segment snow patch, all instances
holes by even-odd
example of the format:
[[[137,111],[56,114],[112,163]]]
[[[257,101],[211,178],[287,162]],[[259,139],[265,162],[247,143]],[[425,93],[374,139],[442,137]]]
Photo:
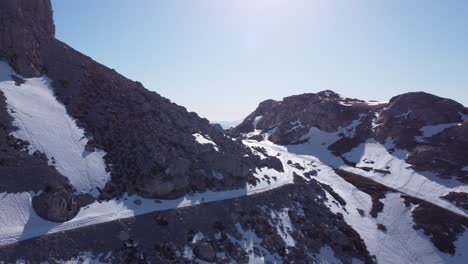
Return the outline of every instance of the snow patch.
[[[342,262],[338,259],[335,256],[335,254],[333,250],[328,246],[326,246],[321,248],[319,254],[317,254],[315,258],[318,264],[342,264]]]
[[[290,122],[290,125],[294,126],[284,133],[289,133],[298,129],[306,127],[303,125],[302,124],[300,120],[297,120],[293,122]]]
[[[9,114],[13,117],[13,125],[19,129],[11,134],[17,138],[29,143],[29,153],[40,151],[48,157],[50,165],[54,166],[61,174],[67,177],[78,192],[98,194],[96,188],[102,188],[110,178],[110,173],[106,172],[106,166],[103,158],[106,154],[103,150],[96,150],[89,153],[85,148],[89,140],[84,134],[84,130],[78,127],[76,123],[68,114],[64,106],[55,97],[51,85],[51,80],[46,77],[24,79],[25,83],[17,87],[11,77],[15,72],[5,63],[0,61],[0,91],[4,93]]]
[[[194,236],[192,240],[192,243],[197,243],[199,241],[203,240],[205,237],[203,233],[201,232],[197,232]]]
[[[358,118],[359,119],[354,120],[351,124],[343,129],[341,129],[341,131],[346,137],[350,138],[354,137],[358,126],[362,123],[362,119],[366,117],[366,114],[360,114]]]
[[[278,234],[283,240],[288,247],[295,247],[296,243],[294,239],[291,235],[291,233],[293,230],[292,224],[290,218],[288,214],[288,210],[287,208],[280,211],[270,210],[270,215],[269,224],[274,227],[275,227]]]
[[[182,254],[185,259],[192,260],[194,259],[194,254],[192,248],[188,247],[190,246],[185,246]]]
[[[379,101],[369,100],[371,101],[366,101],[366,104],[369,105],[376,106],[374,105],[379,105],[388,104],[388,101]]]
[[[462,125],[461,123],[457,122],[454,123],[442,124],[435,125],[425,126],[420,129],[422,135],[416,137],[416,141],[422,143],[426,142],[426,138],[429,138],[440,133],[449,128]]]
[[[260,264],[269,263],[282,264],[283,262],[281,258],[276,254],[271,254],[265,247],[261,246],[262,240],[258,237],[254,231],[250,230],[244,230],[241,225],[237,222],[236,227],[237,231],[241,234],[242,238],[238,240],[229,234],[228,237],[233,243],[236,243],[241,246],[244,250],[249,256],[249,264]],[[261,255],[257,255],[254,249],[257,249]]]
[[[199,144],[206,145],[212,145],[215,150],[218,151],[219,151],[219,149],[216,143],[209,138],[209,136],[205,136],[199,133],[196,133],[192,135]]]
[[[256,117],[255,117],[253,122],[254,130],[257,130],[257,127],[259,123],[263,118],[263,116],[258,116]]]

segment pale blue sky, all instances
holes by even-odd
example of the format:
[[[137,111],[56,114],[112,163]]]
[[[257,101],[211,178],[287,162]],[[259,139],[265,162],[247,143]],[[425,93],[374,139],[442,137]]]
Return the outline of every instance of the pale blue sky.
[[[326,0],[320,1],[304,0],[93,0],[67,1],[53,0],[57,37],[75,48],[132,79],[141,81],[147,87],[211,120],[235,120],[243,118],[265,99],[280,99],[285,96],[328,89],[333,90],[345,96],[365,99],[388,100],[391,96],[409,91],[424,91],[451,98],[468,106],[468,0],[381,0]]]

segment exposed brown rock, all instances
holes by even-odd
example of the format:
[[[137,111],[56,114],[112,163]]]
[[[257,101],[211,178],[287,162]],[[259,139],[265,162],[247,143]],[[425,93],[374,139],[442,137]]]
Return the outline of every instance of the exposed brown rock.
[[[468,210],[468,193],[460,192],[450,192],[450,193],[440,198],[447,200],[456,204],[456,206],[457,206],[466,210]]]
[[[70,187],[62,186],[53,186],[45,189],[40,195],[33,197],[32,204],[35,211],[39,216],[47,220],[54,222],[64,222],[68,221],[72,219],[79,213],[80,207],[74,196],[73,191]]]

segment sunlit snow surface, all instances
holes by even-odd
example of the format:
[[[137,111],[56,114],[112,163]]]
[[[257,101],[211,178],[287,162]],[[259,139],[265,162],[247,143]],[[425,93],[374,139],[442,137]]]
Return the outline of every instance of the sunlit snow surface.
[[[50,164],[56,167],[57,171],[68,178],[78,192],[87,193],[91,192],[96,193],[96,187],[103,187],[110,178],[110,174],[106,172],[104,159],[105,152],[100,150],[88,153],[85,149],[88,140],[85,136],[83,129],[79,128],[74,120],[68,115],[64,106],[55,97],[51,85],[51,81],[46,77],[25,79],[25,83],[17,87],[10,75],[16,75],[12,69],[5,63],[0,61],[0,90],[5,95],[8,111],[13,118],[13,125],[18,129],[11,135],[30,144],[30,153],[39,151],[47,155]]]

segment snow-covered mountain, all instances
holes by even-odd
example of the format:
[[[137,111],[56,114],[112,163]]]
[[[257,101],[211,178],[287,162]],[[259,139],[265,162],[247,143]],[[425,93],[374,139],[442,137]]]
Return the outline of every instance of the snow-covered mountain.
[[[50,0],[1,0],[0,5],[0,263],[467,263],[468,187],[468,109],[453,101],[422,93],[403,94],[385,102],[370,102],[342,97],[330,91],[293,96],[280,101],[266,100],[239,125],[225,133],[198,116],[85,56],[55,38]]]

